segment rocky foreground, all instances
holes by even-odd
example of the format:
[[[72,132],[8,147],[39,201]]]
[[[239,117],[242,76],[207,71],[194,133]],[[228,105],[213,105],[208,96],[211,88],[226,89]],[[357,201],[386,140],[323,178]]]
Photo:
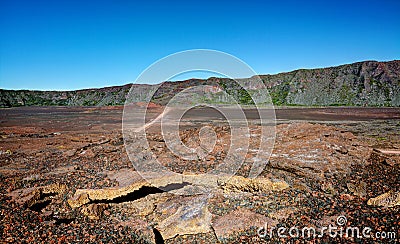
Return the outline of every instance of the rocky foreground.
[[[55,116],[49,122],[33,121],[1,127],[0,152],[0,239],[5,242],[61,243],[66,242],[91,242],[102,243],[115,242],[156,243],[209,243],[302,242],[307,241],[341,243],[356,242],[397,242],[400,235],[400,157],[398,153],[400,145],[399,120],[387,120],[347,123],[320,124],[304,122],[286,122],[277,126],[277,136],[273,153],[267,166],[258,178],[250,179],[245,177],[248,171],[247,161],[234,177],[202,175],[226,157],[226,147],[217,145],[211,154],[196,161],[178,160],[169,152],[159,133],[155,131],[149,133],[148,139],[152,152],[162,159],[163,164],[183,176],[167,176],[149,181],[143,180],[133,167],[125,151],[122,135],[118,124],[86,123],[85,116],[93,115],[89,120],[111,121],[114,117],[103,111],[94,110],[81,113],[82,121],[78,122]],[[316,236],[279,237],[276,232],[271,236],[260,236],[259,227],[296,228],[311,227],[316,229],[331,225],[338,226],[338,216],[347,218],[342,227],[370,227],[370,234],[378,232],[395,233],[395,238],[381,238],[374,236],[367,238]],[[196,143],[197,127],[182,130],[182,138],[187,144]],[[229,126],[214,125],[214,129],[222,142],[229,136]],[[257,126],[251,126],[251,132],[257,134]],[[248,161],[253,156],[249,152]]]

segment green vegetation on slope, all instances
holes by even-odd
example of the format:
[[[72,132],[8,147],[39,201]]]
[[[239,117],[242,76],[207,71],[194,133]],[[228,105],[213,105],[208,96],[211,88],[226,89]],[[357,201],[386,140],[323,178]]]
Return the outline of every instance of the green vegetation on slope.
[[[272,101],[276,105],[327,106],[400,106],[400,61],[383,62],[368,61],[328,68],[305,70],[305,69],[273,75],[264,75],[260,76],[268,90]],[[120,105],[124,104],[132,84],[122,86],[72,91],[54,91],[0,90],[0,107],[27,106],[97,106]],[[214,87],[219,87],[241,104],[254,104],[251,95],[258,89],[246,91],[235,81],[223,78],[210,78],[206,80],[195,79],[173,82],[164,82],[157,90],[152,98],[152,102],[165,105],[176,94],[187,88],[202,85],[208,85]],[[148,85],[135,85],[129,97],[130,102],[146,101],[153,92],[156,87]],[[226,104],[229,100],[224,92],[212,92],[201,98],[197,98],[204,101]],[[240,80],[251,84],[251,78]]]

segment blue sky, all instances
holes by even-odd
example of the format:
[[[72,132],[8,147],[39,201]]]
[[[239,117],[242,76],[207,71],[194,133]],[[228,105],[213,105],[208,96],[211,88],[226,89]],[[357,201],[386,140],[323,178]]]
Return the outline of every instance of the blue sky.
[[[252,67],[259,74],[276,73],[302,68],[325,67],[365,60],[387,61],[400,58],[400,1],[221,1],[146,1],[140,2],[124,0],[106,1],[36,1],[0,0],[0,88],[11,89],[64,90],[127,84],[134,81],[143,70],[157,60],[175,52],[191,49],[213,49],[229,53],[241,59]]]

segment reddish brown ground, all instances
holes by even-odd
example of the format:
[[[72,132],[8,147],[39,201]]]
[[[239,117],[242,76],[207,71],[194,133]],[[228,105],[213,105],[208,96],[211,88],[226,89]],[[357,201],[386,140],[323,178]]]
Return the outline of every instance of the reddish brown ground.
[[[276,142],[270,162],[260,176],[287,181],[291,187],[281,192],[228,195],[217,192],[208,200],[208,208],[212,216],[215,232],[195,235],[180,235],[166,242],[202,242],[222,240],[229,242],[250,242],[269,241],[258,237],[251,226],[251,220],[270,221],[286,226],[314,226],[327,225],[339,215],[346,216],[351,226],[367,226],[376,231],[393,231],[399,237],[400,215],[399,206],[388,208],[367,205],[368,199],[392,190],[396,192],[400,190],[399,154],[384,153],[400,150],[400,108],[283,108],[276,111],[278,121]],[[124,203],[109,203],[98,220],[89,219],[80,210],[72,209],[66,202],[79,188],[103,188],[118,185],[118,181],[111,177],[109,172],[123,172],[134,169],[125,151],[121,130],[122,107],[91,108],[37,107],[0,109],[0,240],[7,242],[78,242],[82,241],[103,242],[141,242],[159,240],[153,236],[151,214],[144,217],[137,216],[122,207]],[[225,158],[226,149],[219,145],[205,160],[194,163],[175,159],[163,143],[156,129],[149,133],[148,138],[152,151],[165,160],[165,164],[175,171],[202,172]],[[53,183],[65,184],[68,190],[62,195],[44,197],[43,202],[29,207],[18,201],[18,190],[49,185]],[[201,109],[187,113],[185,120],[190,122],[207,118],[211,123],[219,119],[219,114],[209,110]],[[196,143],[197,126],[188,126],[181,133],[185,143]],[[217,123],[213,127],[221,138],[229,134],[229,129]],[[315,241],[341,242],[364,241],[349,239],[331,239],[326,237]],[[151,110],[150,118],[161,112],[161,108],[156,107]],[[232,229],[227,223],[240,220],[241,224]],[[250,120],[257,117],[253,110],[246,112]],[[238,173],[244,175],[248,169],[245,164]],[[164,208],[154,214],[161,220]],[[290,240],[274,237],[275,241],[286,242]],[[374,239],[378,242],[385,242],[389,240]],[[252,129],[257,132],[256,126]]]

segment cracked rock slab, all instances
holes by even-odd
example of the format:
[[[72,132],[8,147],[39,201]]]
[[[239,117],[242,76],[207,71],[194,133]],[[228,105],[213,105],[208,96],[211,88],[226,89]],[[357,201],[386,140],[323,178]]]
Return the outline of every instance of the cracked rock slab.
[[[263,177],[251,179],[240,176],[234,176],[230,177],[226,176],[204,175],[182,175],[174,174],[158,178],[151,179],[147,181],[143,179],[137,180],[129,185],[118,187],[113,187],[101,189],[78,189],[75,193],[73,197],[68,200],[69,205],[73,208],[76,208],[93,201],[111,200],[122,197],[139,190],[147,187],[152,188],[158,188],[164,191],[168,191],[180,195],[193,195],[202,193],[219,187],[227,191],[258,192],[263,191],[279,191],[288,188],[289,186],[285,181],[274,181]]]
[[[77,189],[73,197],[68,200],[68,203],[72,208],[76,208],[91,202],[96,201],[112,200],[117,198],[122,197],[139,190],[147,187],[150,188],[161,188],[170,184],[181,184],[182,182],[181,177],[172,176],[167,178],[168,179],[163,178],[151,180],[151,182],[142,179],[131,184],[126,186],[120,187],[113,187],[101,189]]]

